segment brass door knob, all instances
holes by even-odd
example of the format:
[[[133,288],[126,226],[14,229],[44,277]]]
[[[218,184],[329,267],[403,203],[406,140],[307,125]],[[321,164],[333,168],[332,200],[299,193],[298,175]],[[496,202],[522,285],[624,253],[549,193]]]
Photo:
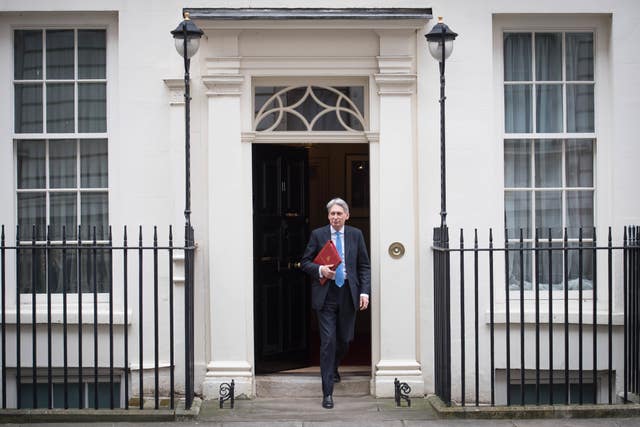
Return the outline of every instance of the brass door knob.
[[[389,247],[388,252],[391,257],[395,259],[401,258],[404,254],[405,252],[405,248],[403,244],[399,242],[393,242]]]

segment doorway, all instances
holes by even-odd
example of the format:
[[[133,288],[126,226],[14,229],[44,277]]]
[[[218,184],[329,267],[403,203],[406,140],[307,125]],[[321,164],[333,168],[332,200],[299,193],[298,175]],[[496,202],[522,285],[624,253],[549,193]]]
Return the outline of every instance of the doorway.
[[[368,249],[370,245],[369,191],[369,153],[367,144],[253,144],[253,151],[254,311],[255,366],[257,374],[287,371],[319,365],[319,338],[315,314],[310,305],[310,280],[298,267],[311,230],[327,224],[326,202],[333,197],[341,197],[349,202],[351,214],[348,224],[362,229]],[[365,366],[368,371],[371,363],[371,309],[358,313],[354,340],[342,365]]]

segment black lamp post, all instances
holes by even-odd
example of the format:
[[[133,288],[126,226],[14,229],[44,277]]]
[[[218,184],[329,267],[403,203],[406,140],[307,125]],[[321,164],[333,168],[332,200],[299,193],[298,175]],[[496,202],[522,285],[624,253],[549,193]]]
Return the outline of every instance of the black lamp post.
[[[436,355],[434,363],[435,367],[434,378],[436,394],[450,407],[451,401],[451,316],[450,309],[451,305],[450,294],[450,255],[448,251],[449,239],[446,224],[446,182],[445,135],[445,61],[451,54],[453,47],[453,41],[458,35],[440,20],[426,36],[430,53],[439,62],[440,70],[440,99],[441,137],[441,223],[439,229],[434,229],[434,247],[438,249],[434,253],[434,351]]]
[[[194,235],[191,223],[190,156],[190,78],[189,74],[190,58],[197,52],[203,32],[189,19],[189,13],[185,12],[183,21],[171,33],[174,37],[176,49],[184,61],[185,103],[185,218],[185,262],[184,266],[185,278],[185,408],[189,410],[193,402],[194,390]]]
[[[170,33],[174,36],[176,50],[182,58],[183,56],[185,73],[184,77],[185,85],[185,172],[186,176],[185,183],[185,209],[184,213],[187,226],[191,224],[190,219],[191,209],[190,180],[190,77],[189,73],[190,65],[190,59],[197,51],[199,47],[201,37],[203,33],[189,17],[189,13],[185,12],[183,21]]]
[[[446,181],[445,126],[445,60],[451,55],[453,48],[453,42],[458,34],[452,31],[447,25],[442,22],[442,17],[438,17],[438,22],[426,36],[428,47],[430,53],[435,59],[439,61],[440,73],[440,100],[441,138],[441,210],[440,214],[441,218],[441,230],[446,224]]]

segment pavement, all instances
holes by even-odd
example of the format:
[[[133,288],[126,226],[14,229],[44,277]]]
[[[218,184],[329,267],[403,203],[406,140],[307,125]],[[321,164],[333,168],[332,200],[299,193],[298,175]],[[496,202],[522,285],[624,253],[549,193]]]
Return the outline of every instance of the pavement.
[[[640,417],[588,418],[520,419],[518,415],[511,419],[439,419],[439,415],[426,399],[413,399],[411,407],[397,408],[393,399],[379,399],[369,396],[361,397],[335,397],[335,408],[330,410],[322,409],[320,398],[305,398],[275,399],[260,398],[249,400],[236,400],[234,409],[230,409],[227,401],[224,409],[220,409],[217,401],[207,401],[202,403],[198,416],[183,418],[177,421],[148,420],[112,422],[100,422],[100,417],[73,422],[59,423],[0,424],[14,427],[18,425],[50,427],[62,425],[86,425],[112,427],[153,427],[176,426],[230,427],[253,426],[263,427],[362,426],[387,426],[394,427],[415,426],[438,427],[461,426],[531,427],[536,426],[547,427],[640,427]]]

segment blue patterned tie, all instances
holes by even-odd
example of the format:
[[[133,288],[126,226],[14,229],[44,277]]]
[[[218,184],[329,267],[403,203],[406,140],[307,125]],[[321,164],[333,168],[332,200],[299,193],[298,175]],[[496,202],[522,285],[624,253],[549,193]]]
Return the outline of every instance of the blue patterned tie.
[[[336,247],[339,254],[343,261],[338,267],[336,271],[335,278],[335,282],[338,287],[342,287],[344,284],[344,263],[345,265],[344,257],[344,253],[342,245],[341,234],[340,232],[336,232]]]

